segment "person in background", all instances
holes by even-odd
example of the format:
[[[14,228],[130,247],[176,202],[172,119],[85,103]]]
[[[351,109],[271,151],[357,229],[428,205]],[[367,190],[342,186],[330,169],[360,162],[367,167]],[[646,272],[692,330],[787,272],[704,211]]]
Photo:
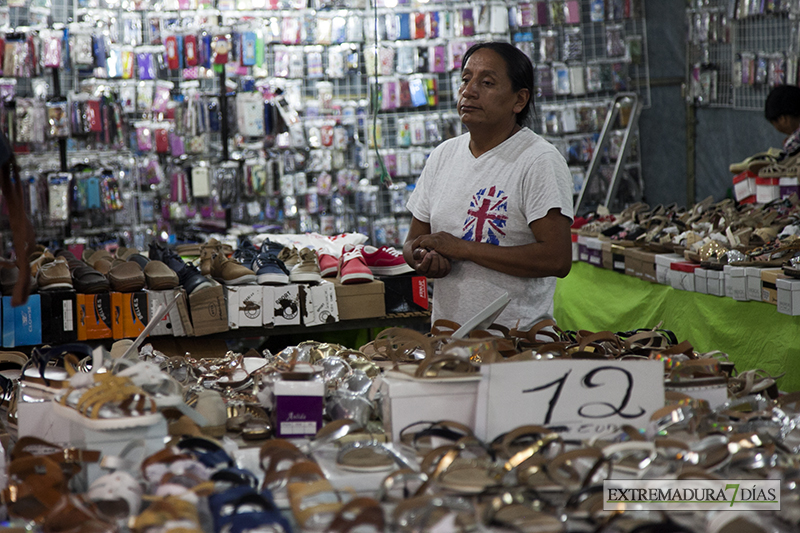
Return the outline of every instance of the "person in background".
[[[765,104],[765,117],[776,130],[787,136],[783,144],[783,154],[778,160],[779,162],[786,158],[800,153],[800,87],[789,85],[781,85],[772,89],[768,95]]]
[[[31,223],[25,211],[23,189],[16,160],[5,135],[0,132],[0,189],[7,207],[15,254],[15,260],[0,259],[0,268],[12,268],[16,266],[19,270],[17,279],[12,296],[12,306],[18,306],[26,303],[30,292],[31,278],[31,272],[28,258],[35,248],[35,234]]]
[[[488,42],[474,45],[465,53],[458,92],[457,111],[468,133],[446,141],[433,150],[407,204],[413,218],[403,250],[405,261],[421,274],[434,279],[433,320],[444,318],[462,324],[477,314],[504,292],[508,292],[512,300],[495,322],[524,330],[541,320],[552,317],[556,277],[565,277],[572,267],[570,227],[573,215],[572,177],[564,159],[557,149],[527,127],[533,111],[533,67],[528,57],[508,42]]]

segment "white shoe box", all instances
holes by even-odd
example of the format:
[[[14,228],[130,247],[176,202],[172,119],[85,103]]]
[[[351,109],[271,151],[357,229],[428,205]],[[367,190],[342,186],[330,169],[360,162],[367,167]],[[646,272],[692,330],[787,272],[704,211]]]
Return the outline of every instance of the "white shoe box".
[[[698,268],[694,270],[695,282],[695,292],[703,294],[708,294],[708,269]]]
[[[300,325],[301,321],[301,307],[299,295],[299,286],[296,284],[288,284],[290,285],[269,287],[271,294],[268,300],[272,303],[273,315],[273,326]]]
[[[667,254],[656,254],[655,258],[656,274],[656,282],[665,285],[669,285],[669,272],[671,263],[685,261],[685,259],[678,254],[671,253]]]
[[[707,280],[707,295],[724,296],[725,294],[724,272],[710,269],[706,272]]]
[[[747,279],[745,267],[739,267],[728,265],[724,265],[725,285],[725,295],[739,301],[748,301],[747,290]]]
[[[466,381],[434,382],[401,378],[385,377],[380,384],[384,429],[393,442],[399,442],[401,430],[413,424],[424,421],[452,420],[474,429],[478,387],[480,380]]]
[[[789,278],[785,279],[776,279],[777,295],[777,309],[779,313],[794,316],[800,315],[800,279]]]
[[[313,326],[328,323],[338,322],[339,318],[338,307],[334,283],[324,281],[317,285],[301,286],[301,300],[303,312],[303,324],[307,326]]]
[[[748,300],[757,301],[762,301],[761,286],[761,273],[762,269],[757,267],[745,267],[746,279],[746,294]]]

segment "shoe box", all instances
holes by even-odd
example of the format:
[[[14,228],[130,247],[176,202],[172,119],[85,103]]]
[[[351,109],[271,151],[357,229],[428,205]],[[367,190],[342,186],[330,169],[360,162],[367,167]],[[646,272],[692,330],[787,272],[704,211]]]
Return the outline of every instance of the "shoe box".
[[[148,295],[144,290],[130,293],[110,292],[112,312],[112,336],[115,339],[130,338],[136,338],[143,332],[149,321],[150,314],[149,309]]]
[[[598,238],[581,235],[578,235],[577,241],[578,247],[578,260],[592,264],[596,266],[602,266],[602,246],[603,242]]]
[[[381,280],[375,280],[365,283],[343,285],[335,279],[334,284],[340,320],[351,320],[386,316],[386,309],[384,296],[385,286]]]
[[[111,297],[109,293],[103,293],[99,294],[77,294],[78,326],[78,341],[98,339],[112,338],[113,312],[111,305]]]
[[[656,267],[656,254],[634,247],[624,248],[624,256],[625,274],[642,279],[646,281],[657,282]]]
[[[301,308],[300,293],[300,286],[296,284],[290,284],[288,285],[272,287],[272,298],[271,296],[273,319],[273,325],[276,326],[300,325],[302,312]]]
[[[338,306],[334,284],[328,281],[324,281],[317,285],[300,285],[300,298],[302,318],[302,323],[307,326],[314,326],[329,323],[334,323],[339,321],[339,313]]]
[[[761,301],[775,305],[778,303],[777,280],[784,279],[788,279],[781,268],[772,268],[770,269],[762,269],[760,274],[761,280]]]
[[[424,382],[423,380],[412,380],[387,376],[382,379],[379,385],[382,400],[381,404],[384,429],[393,442],[400,442],[400,433],[404,428],[424,420],[450,420],[474,428],[479,381]]]
[[[212,286],[196,290],[189,295],[189,312],[194,335],[199,336],[229,331],[228,311],[223,286],[215,282]]]
[[[325,385],[323,381],[314,379],[306,380],[298,380],[280,379],[273,385],[273,413],[276,436],[282,438],[303,438],[313,436],[322,428],[323,418],[323,405],[325,390]]]
[[[621,273],[625,273],[625,251],[626,247],[606,241],[602,243],[602,267],[606,269],[613,270]]]
[[[2,312],[2,344],[5,347],[26,346],[40,344],[60,344],[77,341],[77,323],[76,292],[68,290],[64,291],[54,291],[31,295],[26,303],[17,307],[11,307],[11,297],[3,297]]]
[[[748,301],[747,288],[747,280],[746,267],[741,267],[729,265],[724,265],[723,269],[725,280],[725,296],[738,301]]]
[[[669,281],[671,286],[677,290],[695,291],[695,279],[694,272],[696,268],[699,268],[699,265],[684,261],[670,263]]]
[[[241,327],[260,327],[273,324],[273,287],[258,285],[240,285],[236,286],[225,286],[225,294],[228,310],[228,323],[230,329],[237,329]]]
[[[794,316],[800,315],[800,279],[787,277],[782,279],[777,279],[775,283],[777,288],[777,309],[779,313]]]
[[[167,306],[178,294],[178,300],[170,310],[152,330],[151,336],[166,336],[181,337],[188,336],[193,334],[193,330],[189,315],[185,291],[181,288],[157,291],[147,290],[150,318],[154,317],[156,310],[159,306]]]
[[[757,174],[749,171],[746,171],[733,178],[735,200],[740,203],[755,203],[756,199],[756,181],[758,178]]]
[[[386,314],[427,311],[430,306],[428,288],[428,282],[426,277],[413,274],[393,276],[379,278],[384,285],[384,292],[385,310]]]
[[[665,285],[669,285],[670,283],[668,277],[671,263],[684,261],[683,257],[674,253],[669,253],[667,254],[658,254],[655,258],[656,278],[656,282]]]

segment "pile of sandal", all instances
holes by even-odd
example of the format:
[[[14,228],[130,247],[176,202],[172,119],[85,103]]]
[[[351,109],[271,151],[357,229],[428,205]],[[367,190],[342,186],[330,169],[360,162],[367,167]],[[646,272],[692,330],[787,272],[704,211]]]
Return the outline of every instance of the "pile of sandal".
[[[800,201],[795,193],[791,197],[762,204],[735,204],[730,198],[715,203],[711,196],[687,209],[675,205],[650,207],[643,203],[635,203],[616,215],[603,210],[576,219],[573,228],[576,233],[612,241],[623,246],[636,246],[655,253],[677,253],[689,261],[701,264],[705,268],[720,270],[727,264],[737,266],[782,267],[787,275],[800,278]]]
[[[55,414],[95,431],[145,427],[170,418],[171,444],[156,453],[136,439],[112,457],[102,450],[68,448],[28,436],[19,439],[8,454],[8,485],[1,496],[11,518],[45,532],[102,531],[166,532],[325,531],[675,531],[794,531],[800,524],[800,504],[795,493],[800,449],[800,394],[780,394],[776,376],[757,370],[739,371],[723,352],[699,353],[662,327],[629,331],[564,331],[549,319],[524,332],[494,324],[461,337],[459,323],[437,320],[428,333],[389,327],[357,350],[334,344],[310,341],[273,353],[228,353],[216,358],[168,357],[147,345],[138,350],[127,342],[115,346],[111,354],[79,344],[35,349],[29,358],[12,352],[0,368],[10,400],[30,396],[51,400]],[[403,429],[396,443],[386,439],[378,419],[380,394],[374,395],[374,380],[380,375],[422,380],[475,378],[482,365],[544,359],[655,360],[664,363],[666,402],[644,428],[622,427],[624,431],[575,442],[546,427],[523,426],[483,443],[467,425],[447,420],[419,421]],[[783,510],[751,516],[690,512],[671,515],[622,509],[603,511],[602,481],[610,477],[628,479],[781,479]],[[325,410],[328,421],[312,440],[304,443],[270,437],[271,389],[278,380],[309,370],[325,384]],[[714,406],[691,395],[698,388],[718,387],[727,392],[728,401]],[[346,489],[341,480],[344,473],[375,481],[370,494]],[[13,401],[8,401],[9,421],[13,421]]]

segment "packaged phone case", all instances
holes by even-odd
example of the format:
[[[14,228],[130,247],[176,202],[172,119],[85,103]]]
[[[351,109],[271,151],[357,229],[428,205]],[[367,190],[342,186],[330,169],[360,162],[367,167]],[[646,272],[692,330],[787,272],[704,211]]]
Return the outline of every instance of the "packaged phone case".
[[[166,60],[168,68],[172,70],[177,70],[180,66],[179,55],[177,40],[176,36],[169,36],[165,38]]]
[[[169,134],[168,125],[161,123],[156,126],[153,133],[155,149],[157,153],[170,153],[169,138]]]
[[[51,30],[41,30],[40,35],[42,49],[41,53],[43,66],[50,68],[60,68],[62,65],[62,39],[61,41],[62,32]]]
[[[191,168],[191,183],[192,195],[197,198],[206,198],[210,196],[211,192],[210,170],[208,166],[204,166],[201,164]]]
[[[69,173],[56,173],[48,175],[47,181],[48,191],[49,219],[53,221],[63,222],[69,220],[71,190],[72,186],[72,175]]]
[[[68,115],[68,105],[66,101],[47,102],[47,116],[48,122],[47,133],[49,138],[65,138],[70,136],[70,125]]]

